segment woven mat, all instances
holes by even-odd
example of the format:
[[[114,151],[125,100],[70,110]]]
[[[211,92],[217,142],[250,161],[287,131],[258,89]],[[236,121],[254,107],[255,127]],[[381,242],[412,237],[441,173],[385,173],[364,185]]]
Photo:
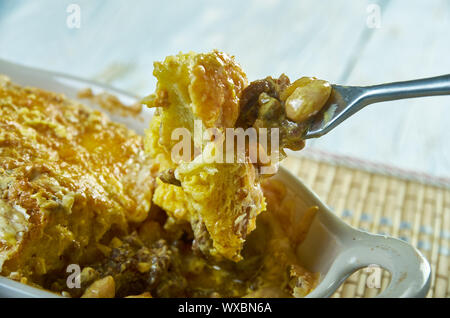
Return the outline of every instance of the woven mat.
[[[309,156],[298,158],[289,157],[282,164],[314,190],[331,209],[346,222],[355,227],[374,233],[385,234],[402,239],[417,247],[429,261],[432,267],[433,278],[428,297],[450,297],[450,278],[448,265],[450,260],[450,188],[425,180],[421,181],[373,171],[362,166],[357,168],[334,161],[318,159]],[[375,287],[373,280],[367,281],[368,276],[375,272],[373,268],[366,268],[353,273],[336,292],[332,297],[372,297],[380,293],[388,284],[390,280],[390,274],[387,270],[378,269],[382,276],[380,280],[381,284]]]

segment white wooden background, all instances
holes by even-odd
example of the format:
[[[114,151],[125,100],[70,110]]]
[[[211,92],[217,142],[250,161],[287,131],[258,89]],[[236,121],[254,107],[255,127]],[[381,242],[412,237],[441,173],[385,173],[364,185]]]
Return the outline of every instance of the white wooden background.
[[[0,58],[36,67],[59,71],[104,82],[140,95],[154,91],[155,81],[152,75],[152,62],[181,51],[206,51],[216,48],[234,55],[246,71],[250,80],[286,73],[291,79],[305,75],[313,75],[335,83],[361,85],[411,79],[450,73],[450,0],[372,0],[306,0],[224,0],[220,1],[204,0],[126,1],[48,0],[32,1],[0,0]],[[308,142],[311,148],[387,164],[446,178],[450,178],[450,96],[445,96],[385,103],[369,106],[334,131],[320,139]],[[73,3],[79,5],[81,12],[80,28],[69,28],[66,22],[68,15],[66,8]],[[372,8],[371,4],[378,4],[381,13],[380,28],[369,28],[367,22]]]

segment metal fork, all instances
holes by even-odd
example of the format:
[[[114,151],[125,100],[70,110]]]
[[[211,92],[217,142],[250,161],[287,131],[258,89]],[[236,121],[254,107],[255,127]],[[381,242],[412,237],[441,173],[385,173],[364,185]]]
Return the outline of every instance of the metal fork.
[[[352,115],[366,106],[370,104],[387,101],[410,98],[443,95],[450,95],[450,74],[428,78],[363,87],[351,86],[332,85],[333,91],[326,105],[322,108],[321,112],[313,118],[305,134],[304,139],[316,138],[326,134]]]

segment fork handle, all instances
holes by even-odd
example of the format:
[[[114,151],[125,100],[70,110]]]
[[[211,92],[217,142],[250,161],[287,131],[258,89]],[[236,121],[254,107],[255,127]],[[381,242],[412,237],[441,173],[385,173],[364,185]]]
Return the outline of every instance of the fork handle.
[[[390,83],[371,86],[349,86],[333,85],[334,92],[337,92],[335,97],[330,99],[327,111],[332,108],[332,119],[325,120],[326,113],[322,116],[313,119],[307,131],[304,136],[305,139],[310,138],[317,138],[329,132],[349,117],[370,104],[387,101],[419,97],[443,95],[450,95],[450,74],[435,77],[399,82]]]
[[[450,74],[421,79],[406,81],[389,83],[385,84],[364,87],[363,100],[364,98],[366,104],[409,98],[443,95],[450,95]]]

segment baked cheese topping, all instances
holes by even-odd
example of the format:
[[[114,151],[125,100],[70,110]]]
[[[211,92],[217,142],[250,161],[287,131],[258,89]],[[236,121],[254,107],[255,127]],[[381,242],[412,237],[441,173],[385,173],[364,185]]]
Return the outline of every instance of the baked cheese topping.
[[[21,272],[25,277],[61,269],[68,261],[80,262],[94,257],[98,250],[96,245],[109,230],[127,233],[130,222],[141,222],[147,217],[153,192],[152,162],[144,152],[142,138],[122,125],[111,122],[106,115],[67,99],[62,95],[34,88],[25,88],[12,84],[5,76],[0,79],[0,256],[2,262],[2,273]]]

